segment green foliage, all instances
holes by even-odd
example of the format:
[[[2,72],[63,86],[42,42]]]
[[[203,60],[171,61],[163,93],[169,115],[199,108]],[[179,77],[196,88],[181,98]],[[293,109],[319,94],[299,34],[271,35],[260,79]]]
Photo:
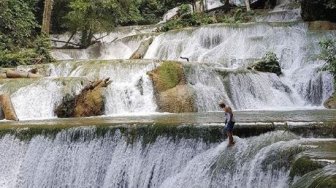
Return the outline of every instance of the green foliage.
[[[238,9],[233,9],[228,12],[218,12],[214,14],[203,13],[187,14],[182,15],[181,17],[173,20],[171,20],[166,23],[161,27],[159,31],[163,31],[163,32],[171,30],[183,28],[188,27],[192,27],[210,24],[217,23],[245,23],[251,21],[255,16],[259,14],[259,12],[255,12],[253,11],[247,12],[240,8],[236,8]]]
[[[0,66],[3,67],[13,67],[21,65],[29,65],[39,63],[46,63],[53,62],[54,60],[51,55],[49,50],[50,48],[50,43],[49,38],[48,38],[44,36],[38,36],[35,41],[34,40],[32,44],[30,44],[29,48],[21,48],[17,50],[10,50],[6,49],[4,50],[0,50]]]
[[[333,75],[335,83],[336,83],[336,39],[330,39],[328,40],[324,40],[319,43],[320,44],[321,52],[319,56],[320,59],[325,61],[326,63],[324,67],[324,70],[326,70],[330,72]]]
[[[27,3],[23,0],[1,0],[0,3],[0,50],[6,49],[10,50],[27,45],[29,42],[32,35],[33,29],[37,26],[34,15],[31,9]]]
[[[136,8],[134,3],[131,4],[132,0],[121,1],[115,0],[94,0],[96,1],[88,0],[71,0],[69,5],[70,9],[65,18],[66,24],[70,31],[74,32],[79,31],[81,32],[81,46],[85,48],[92,44],[95,33],[107,32],[111,31],[117,25],[121,23],[132,22],[137,22],[140,18],[139,12]]]
[[[327,2],[325,2],[327,8],[331,9],[335,9],[336,7],[336,0],[327,0]]]
[[[182,17],[178,19],[172,20],[169,21],[162,26],[159,30],[160,31],[165,32],[170,30],[177,29],[194,26],[198,26],[215,23],[217,22],[213,19],[213,17],[206,15],[208,14],[202,13],[196,13],[194,14],[189,14]]]
[[[189,7],[191,6],[187,4],[183,4],[179,7],[178,14],[181,16],[186,15],[191,13],[192,11],[191,7]]]
[[[48,38],[43,36],[37,36],[36,29],[38,26],[35,20],[34,12],[34,8],[38,0],[2,0],[0,3],[0,64],[1,67],[11,67],[21,65],[27,65],[37,63],[45,62],[49,62],[54,61],[49,53],[50,44]]]
[[[42,34],[43,35],[37,36],[37,37],[34,42],[34,45],[35,53],[39,55],[40,61],[46,63],[53,62],[54,60],[50,53],[49,48],[50,50],[51,46],[50,42],[49,37],[46,36]]]
[[[14,67],[20,65],[27,65],[32,64],[37,60],[38,56],[35,52],[34,49],[23,49],[17,52],[14,52],[6,50],[0,51],[0,66],[3,67]]]

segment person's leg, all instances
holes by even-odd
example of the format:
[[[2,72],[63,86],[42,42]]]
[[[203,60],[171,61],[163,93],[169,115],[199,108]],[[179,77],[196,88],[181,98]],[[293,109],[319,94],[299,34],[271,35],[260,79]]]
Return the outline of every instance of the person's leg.
[[[230,134],[230,138],[231,140],[230,144],[232,144],[232,145],[236,143],[234,142],[233,137],[233,132],[231,130]]]
[[[227,133],[228,137],[229,146],[231,146],[235,144],[235,142],[233,140],[233,132],[232,131],[228,131]]]
[[[228,144],[229,146],[231,142],[230,139],[230,132],[229,131],[225,132],[227,133],[228,140]]]

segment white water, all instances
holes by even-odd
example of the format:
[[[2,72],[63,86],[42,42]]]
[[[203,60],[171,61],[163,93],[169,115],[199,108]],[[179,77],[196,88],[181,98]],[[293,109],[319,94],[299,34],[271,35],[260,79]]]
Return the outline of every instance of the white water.
[[[204,0],[204,2],[206,10],[210,10],[220,7],[224,5],[221,1],[222,0]],[[245,6],[245,0],[229,0],[230,4],[237,6]],[[253,3],[257,1],[258,0],[250,0],[250,3]]]
[[[66,59],[105,60],[114,59],[109,61],[77,62],[66,62],[46,66],[45,74],[55,79],[67,79],[61,77],[79,77],[87,81],[110,77],[113,82],[106,90],[104,94],[106,98],[105,115],[146,114],[155,113],[157,108],[152,84],[146,73],[155,68],[157,60],[177,60],[184,61],[180,57],[188,57],[192,62],[184,64],[188,84],[195,90],[196,95],[195,99],[199,112],[218,111],[218,101],[224,101],[233,106],[235,110],[245,110],[249,109],[260,110],[275,110],[317,108],[323,108],[323,103],[334,91],[331,74],[319,71],[324,62],[315,60],[319,50],[318,42],[326,38],[336,38],[336,31],[311,32],[305,23],[297,22],[283,22],[282,17],[275,16],[276,23],[265,22],[234,25],[219,24],[186,29],[164,33],[158,36],[152,33],[156,26],[147,26],[121,27],[101,40],[101,43],[94,45],[88,49],[78,50],[69,49],[65,50],[56,50],[52,53],[58,59]],[[20,119],[35,119],[54,118],[53,110],[65,94],[64,88],[77,88],[70,91],[75,94],[82,87],[72,83],[65,87],[51,79],[44,81],[34,81],[25,84],[18,80],[16,85],[13,80],[4,80],[0,85],[0,93],[8,92],[12,95],[14,106]],[[276,53],[282,68],[283,74],[279,77],[274,74],[253,72],[245,70],[247,66],[264,56],[269,51]],[[139,46],[142,41],[147,39],[154,36],[154,41],[150,46],[145,56],[145,60],[117,60],[120,59],[128,59]],[[272,12],[281,12],[290,19],[291,15],[286,8],[291,1],[283,0]],[[61,40],[66,40],[66,35],[54,36]],[[273,20],[270,15],[263,20],[265,21]],[[26,71],[32,67],[19,67]],[[77,34],[73,41],[79,40]],[[56,42],[54,46],[60,46]]]
[[[226,147],[226,142],[214,144],[208,144],[198,139],[174,139],[166,137],[158,137],[154,143],[143,145],[141,139],[137,140],[132,144],[126,142],[126,138],[122,136],[118,130],[115,134],[108,133],[103,137],[94,137],[95,128],[79,128],[60,132],[54,140],[38,134],[28,141],[21,141],[13,136],[6,135],[0,139],[0,149],[1,153],[0,164],[0,187],[7,187],[131,187],[257,187],[288,187],[287,181],[289,172],[288,156],[299,154],[298,148],[301,143],[310,143],[319,141],[314,139],[301,139],[289,133],[283,132],[274,132],[259,136],[245,139],[236,138],[236,146],[230,149]],[[279,154],[284,158],[278,158]]]
[[[228,77],[224,79],[223,84],[219,84],[217,80],[219,75],[216,76],[216,71],[206,70],[196,71],[197,75],[187,75],[192,78],[191,84],[195,87],[198,97],[198,104],[202,110],[209,111],[219,109],[216,105],[221,98],[234,105],[236,109],[266,109],[297,108],[316,106],[321,106],[323,102],[332,94],[333,88],[332,79],[330,75],[319,71],[324,62],[314,60],[319,52],[318,47],[318,42],[326,38],[336,37],[336,32],[325,32],[322,36],[321,34],[308,31],[307,26],[303,23],[288,23],[289,27],[282,24],[256,23],[236,26],[215,25],[180,31],[174,31],[162,34],[156,38],[145,55],[146,59],[157,59],[180,60],[180,57],[188,57],[194,63],[200,62],[209,64],[208,69],[227,69],[232,72]],[[243,70],[246,66],[265,55],[269,51],[275,52],[279,60],[283,73],[279,78],[275,74],[264,73],[247,73]]]
[[[86,49],[54,49],[52,52],[53,57],[58,60],[81,60],[98,59],[102,60],[121,59],[129,59],[133,53],[137,50],[140,45],[142,41],[147,40],[152,35],[150,34],[146,35],[140,34],[141,35],[127,36],[121,39],[110,41],[102,41]]]

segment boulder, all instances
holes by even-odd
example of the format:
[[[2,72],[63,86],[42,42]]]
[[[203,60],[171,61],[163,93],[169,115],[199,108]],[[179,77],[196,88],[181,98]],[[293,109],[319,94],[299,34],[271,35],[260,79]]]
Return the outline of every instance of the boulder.
[[[336,93],[334,93],[329,99],[324,102],[324,106],[329,109],[336,109]]]
[[[278,76],[282,74],[280,65],[278,60],[275,54],[271,52],[268,52],[262,59],[256,62],[249,66],[248,65],[248,69],[253,70],[259,71],[262,72],[268,72],[277,74]]]
[[[336,2],[333,0],[302,0],[301,3],[301,10],[302,8],[301,15],[303,20],[306,21],[313,21],[322,20],[327,21],[336,22]]]
[[[164,62],[158,67],[152,71],[148,72],[148,74],[152,80],[155,93],[155,97],[157,101],[158,106],[158,110],[161,112],[179,113],[194,112],[198,112],[195,103],[195,93],[193,89],[187,85],[182,64],[175,62]]]
[[[69,94],[64,97],[61,104],[55,109],[55,113],[58,117],[62,118],[75,117],[87,117],[94,116],[103,115],[104,111],[104,102],[103,89],[109,85],[111,82],[108,77],[107,79],[95,81],[83,88],[79,95],[73,96],[69,95]]]
[[[167,62],[163,62],[160,66],[153,70],[149,72],[148,73],[148,74],[153,82],[154,90],[157,92],[162,92],[167,90],[173,88],[178,85],[186,84],[186,81],[184,73],[182,64],[181,64],[177,62],[169,61],[165,61]]]
[[[130,59],[142,59],[145,55],[149,47],[153,41],[153,37],[151,37],[141,42],[140,45],[136,51],[131,55]]]
[[[158,98],[158,103],[159,111],[164,112],[177,113],[196,112],[197,110],[195,107],[195,102],[194,100],[195,96],[195,92],[192,88],[187,85],[177,85],[177,86],[173,88],[163,92],[159,93]]]

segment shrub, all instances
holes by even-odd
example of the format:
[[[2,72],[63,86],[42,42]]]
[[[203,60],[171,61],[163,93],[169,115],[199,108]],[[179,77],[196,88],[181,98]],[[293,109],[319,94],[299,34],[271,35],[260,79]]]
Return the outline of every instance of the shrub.
[[[192,11],[190,5],[186,4],[182,4],[179,8],[178,13],[180,16],[187,15],[185,14],[190,14]]]
[[[327,40],[324,40],[319,43],[321,50],[321,52],[319,56],[319,59],[324,60],[326,63],[324,67],[323,66],[323,70],[329,71],[333,76],[334,78],[334,82],[336,85],[336,39],[331,39]]]

